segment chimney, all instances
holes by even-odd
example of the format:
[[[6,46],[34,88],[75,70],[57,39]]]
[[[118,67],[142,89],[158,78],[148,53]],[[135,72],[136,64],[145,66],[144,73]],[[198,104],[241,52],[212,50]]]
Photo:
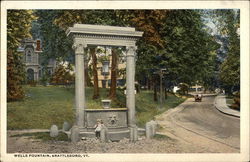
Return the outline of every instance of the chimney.
[[[36,51],[41,51],[41,41],[42,40],[38,39],[36,41]]]

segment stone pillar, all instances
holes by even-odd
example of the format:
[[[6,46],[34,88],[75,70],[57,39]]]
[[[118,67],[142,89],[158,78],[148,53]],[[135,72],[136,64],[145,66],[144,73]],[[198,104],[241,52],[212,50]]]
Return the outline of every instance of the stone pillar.
[[[81,128],[85,126],[84,114],[85,104],[85,91],[84,84],[85,86],[84,71],[84,48],[86,48],[87,47],[82,44],[75,44],[74,43],[73,48],[75,51],[75,99],[76,117],[76,123],[79,128]]]
[[[138,139],[137,134],[138,133],[137,130],[135,116],[135,53],[136,47],[134,46],[129,46],[128,48],[127,46],[126,63],[126,105],[128,109],[128,125],[130,129],[130,139],[131,141],[135,141]]]
[[[135,53],[136,47],[134,46],[129,46],[128,48],[127,46],[126,63],[126,105],[128,109],[128,123],[129,127],[134,127],[136,126],[135,119],[135,91],[134,93],[135,87]]]

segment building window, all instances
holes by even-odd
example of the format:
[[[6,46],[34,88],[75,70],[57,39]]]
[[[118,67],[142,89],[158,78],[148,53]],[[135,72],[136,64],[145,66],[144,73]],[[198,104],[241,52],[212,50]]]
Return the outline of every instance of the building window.
[[[27,63],[31,63],[32,61],[32,50],[33,49],[30,48],[26,49],[26,61]]]
[[[39,70],[39,78],[42,77],[42,70]]]
[[[102,88],[106,88],[106,86],[107,80],[102,80]]]
[[[117,82],[117,86],[120,87],[125,86],[126,80],[124,79],[118,79]]]
[[[33,81],[34,79],[34,70],[32,69],[28,69],[27,72],[27,80],[29,81]]]
[[[30,63],[31,61],[31,54],[27,54],[27,62]]]

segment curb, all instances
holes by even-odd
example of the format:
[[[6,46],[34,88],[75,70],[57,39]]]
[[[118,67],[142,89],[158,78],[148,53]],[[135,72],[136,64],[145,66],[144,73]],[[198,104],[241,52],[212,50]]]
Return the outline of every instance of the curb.
[[[7,130],[7,133],[21,134],[30,133],[48,133],[51,131],[48,129],[25,129],[21,130]],[[62,132],[64,131],[60,129],[57,131]]]
[[[214,104],[215,108],[220,112],[227,115],[235,117],[240,118],[240,114],[238,115],[239,114],[235,114],[225,111],[225,109],[224,111],[222,107],[218,106],[216,101],[218,100],[218,96],[222,96],[223,95],[219,95],[215,97]],[[235,110],[230,109],[226,104],[225,106],[231,111],[237,111]]]

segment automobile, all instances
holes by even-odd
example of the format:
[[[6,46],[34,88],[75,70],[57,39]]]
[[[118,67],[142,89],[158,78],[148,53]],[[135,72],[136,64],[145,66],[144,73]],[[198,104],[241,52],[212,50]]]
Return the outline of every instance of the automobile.
[[[202,94],[196,94],[195,96],[194,94],[195,102],[201,102],[202,100]]]

